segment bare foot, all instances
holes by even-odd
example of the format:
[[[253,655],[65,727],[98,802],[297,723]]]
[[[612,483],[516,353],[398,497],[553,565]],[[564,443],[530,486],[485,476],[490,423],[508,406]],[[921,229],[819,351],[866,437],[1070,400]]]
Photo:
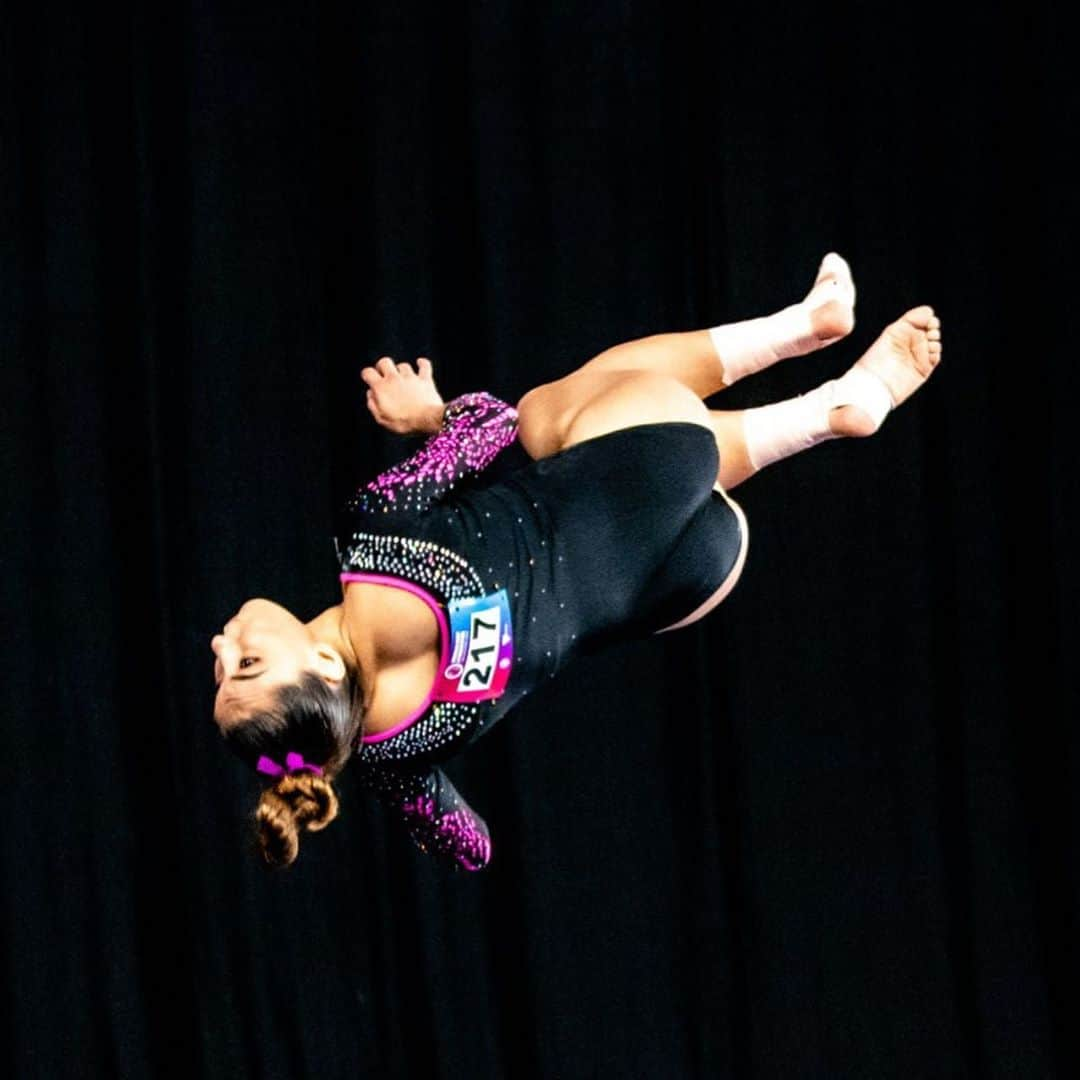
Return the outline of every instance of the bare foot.
[[[849,265],[839,254],[830,251],[822,260],[814,285],[801,305],[809,311],[812,330],[817,340],[817,348],[829,345],[850,333],[854,326],[855,289]]]
[[[907,311],[899,320],[886,327],[878,339],[856,363],[854,367],[875,375],[888,390],[894,408],[902,403],[922,386],[940,361],[942,353],[941,323],[927,304]],[[873,434],[880,425],[865,409],[853,404],[845,404],[832,409],[829,414],[830,429],[837,435],[861,437]]]
[[[844,337],[854,326],[855,289],[849,266],[840,255],[830,251],[822,260],[813,286],[804,299],[767,316],[711,327],[708,332],[713,350],[721,363],[722,385],[727,386],[780,360],[807,355]]]

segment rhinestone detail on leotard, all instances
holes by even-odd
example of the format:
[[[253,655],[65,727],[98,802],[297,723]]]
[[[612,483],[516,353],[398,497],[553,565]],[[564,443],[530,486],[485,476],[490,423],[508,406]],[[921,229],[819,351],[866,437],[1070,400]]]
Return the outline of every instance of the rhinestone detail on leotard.
[[[343,572],[358,571],[385,574],[413,582],[446,601],[470,598],[484,594],[482,579],[469,562],[456,553],[433,542],[392,535],[387,536],[358,532],[351,535],[341,566]],[[354,748],[364,762],[402,761],[436,752],[444,753],[454,746],[468,739],[480,726],[492,703],[434,702],[423,716],[393,737],[372,743],[354,742]]]
[[[419,511],[429,505],[433,491],[453,488],[457,479],[468,473],[481,471],[503,449],[515,440],[518,419],[516,410],[489,394],[480,392],[460,395],[445,406],[442,429],[431,437],[422,452],[390,468],[353,495],[346,505],[347,510],[362,513]]]

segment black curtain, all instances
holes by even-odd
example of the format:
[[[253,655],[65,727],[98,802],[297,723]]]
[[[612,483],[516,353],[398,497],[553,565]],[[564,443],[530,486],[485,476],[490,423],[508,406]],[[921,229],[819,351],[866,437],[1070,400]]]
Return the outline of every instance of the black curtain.
[[[1080,1074],[1080,1047],[1069,1006],[1077,956],[1079,766],[1073,523],[1076,377],[1071,41],[1054,7],[981,5],[943,22],[938,5],[723,5],[632,0],[585,3],[56,5],[14,1],[0,16],[0,365],[4,422],[2,959],[7,1071],[20,1077],[817,1078],[1068,1077]],[[830,248],[851,260],[858,288],[857,329],[845,343],[747,379],[709,404],[736,408],[788,397],[839,373],[904,309],[929,301],[944,319],[945,359],[933,379],[870,440],[830,443],[769,469],[736,491],[751,521],[750,558],[736,592],[702,624],[581,663],[538,691],[448,771],[493,830],[495,861],[480,875],[446,872],[420,854],[345,770],[341,817],[284,874],[267,873],[247,850],[257,779],[224,750],[212,719],[211,637],[247,597],[269,596],[307,619],[340,600],[330,529],[335,504],[416,444],[385,434],[367,417],[359,369],[381,355],[432,357],[444,397],[483,388],[511,401],[617,341],[764,314],[801,298]]]

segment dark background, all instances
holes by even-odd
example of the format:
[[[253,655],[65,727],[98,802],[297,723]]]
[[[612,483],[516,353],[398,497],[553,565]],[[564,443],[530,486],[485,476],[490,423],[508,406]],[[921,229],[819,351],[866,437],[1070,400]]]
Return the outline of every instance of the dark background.
[[[245,4],[6,6],[0,18],[0,393],[3,413],[2,950],[6,1061],[18,1077],[818,1078],[1071,1077],[1080,1071],[1080,1044],[1068,1005],[1078,955],[1076,573],[1072,535],[1076,382],[1071,41],[1051,7],[982,6],[941,25],[937,5],[724,5],[605,0],[587,4]],[[258,781],[223,749],[212,720],[211,636],[247,597],[268,595],[307,619],[340,599],[330,533],[335,503],[415,445],[382,433],[367,415],[358,370],[381,355],[431,356],[444,397],[484,388],[510,400],[621,340],[763,314],[803,297],[827,249],[848,256],[859,288],[856,332],[844,343],[740,383],[722,399],[731,408],[787,397],[841,372],[905,308],[930,301],[944,320],[945,360],[932,381],[870,441],[829,444],[771,468],[736,492],[751,520],[750,558],[738,589],[704,624],[578,665],[537,693],[448,771],[492,827],[496,858],[483,875],[454,874],[425,859],[345,773],[342,816],[283,874],[266,873],[246,849]]]

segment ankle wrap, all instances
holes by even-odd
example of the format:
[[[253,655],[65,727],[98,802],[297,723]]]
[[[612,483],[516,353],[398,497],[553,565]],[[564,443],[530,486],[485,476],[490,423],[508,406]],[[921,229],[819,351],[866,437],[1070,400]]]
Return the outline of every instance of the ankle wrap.
[[[867,412],[878,428],[893,406],[892,398],[884,382],[871,372],[857,366],[838,379],[829,381],[804,395],[778,403],[745,410],[743,417],[744,438],[750,463],[758,469],[838,436],[829,427],[829,414],[832,409],[844,405],[856,406]]]

